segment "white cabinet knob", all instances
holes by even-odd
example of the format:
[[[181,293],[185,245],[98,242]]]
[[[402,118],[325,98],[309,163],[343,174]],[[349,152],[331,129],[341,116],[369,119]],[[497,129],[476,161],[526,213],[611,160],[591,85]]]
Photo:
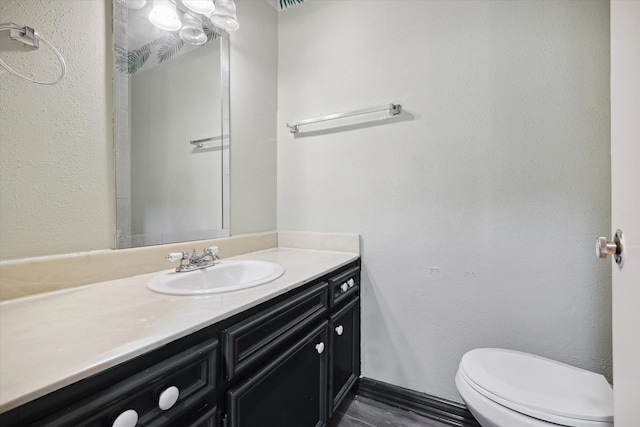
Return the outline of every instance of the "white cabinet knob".
[[[346,282],[342,284],[340,288],[343,291],[341,292],[346,292],[348,289],[348,285]]]
[[[337,335],[341,336],[343,333],[344,329],[342,325],[339,325],[339,326],[335,328],[335,330],[337,334]]]
[[[323,342],[321,342],[315,346],[316,351],[317,349],[318,354],[322,354],[324,350],[325,346]]]
[[[121,413],[115,420],[112,425],[112,427],[135,427],[138,421],[138,415],[136,411],[132,409],[130,409]]]
[[[179,389],[175,386],[170,386],[161,393],[159,397],[158,405],[161,410],[167,410],[174,406],[178,399],[179,395]]]
[[[352,278],[348,280],[348,284],[350,288],[354,286],[355,284],[355,280]]]

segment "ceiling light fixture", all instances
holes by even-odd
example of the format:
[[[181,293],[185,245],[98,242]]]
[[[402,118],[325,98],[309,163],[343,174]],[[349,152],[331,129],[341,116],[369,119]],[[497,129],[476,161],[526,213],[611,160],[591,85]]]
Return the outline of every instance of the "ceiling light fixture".
[[[179,32],[179,36],[184,43],[198,46],[207,43],[207,37],[203,30],[202,23],[197,19],[186,12],[183,16],[183,25]]]
[[[214,25],[227,31],[234,31],[238,29],[239,25],[236,14],[236,6],[233,0],[215,0],[215,10],[210,18]]]
[[[182,0],[183,4],[189,9],[194,12],[202,14],[206,16],[210,16],[215,10],[215,6],[213,0]]]
[[[153,0],[153,7],[149,15],[149,19],[151,23],[162,30],[171,31],[176,31],[180,29],[182,25],[180,20],[176,12],[176,6],[168,0]]]

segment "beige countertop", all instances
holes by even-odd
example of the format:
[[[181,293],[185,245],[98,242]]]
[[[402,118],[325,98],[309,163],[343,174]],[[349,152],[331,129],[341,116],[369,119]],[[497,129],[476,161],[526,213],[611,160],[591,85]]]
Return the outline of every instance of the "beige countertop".
[[[168,343],[300,286],[358,258],[357,252],[339,252],[305,249],[274,248],[232,257],[227,259],[251,259],[277,262],[285,267],[285,273],[274,281],[264,285],[230,293],[201,296],[176,296],[157,293],[147,289],[147,283],[157,272],[87,285],[0,302],[0,413],[6,411]]]

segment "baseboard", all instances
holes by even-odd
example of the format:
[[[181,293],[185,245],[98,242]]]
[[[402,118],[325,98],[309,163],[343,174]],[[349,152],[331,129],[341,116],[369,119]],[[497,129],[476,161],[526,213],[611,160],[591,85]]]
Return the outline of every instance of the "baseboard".
[[[367,378],[360,378],[352,390],[356,395],[369,398],[391,406],[414,412],[428,418],[457,427],[480,427],[480,425],[463,404],[379,381]]]

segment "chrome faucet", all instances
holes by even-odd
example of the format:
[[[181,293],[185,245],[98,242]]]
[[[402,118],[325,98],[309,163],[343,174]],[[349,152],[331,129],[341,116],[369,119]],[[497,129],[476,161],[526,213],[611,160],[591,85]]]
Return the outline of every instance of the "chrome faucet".
[[[186,272],[213,266],[220,259],[218,255],[218,246],[212,246],[214,247],[205,248],[202,255],[198,256],[195,248],[190,258],[188,252],[176,253],[171,253],[164,258],[170,261],[176,261],[180,260],[180,265],[174,270],[177,272]]]

